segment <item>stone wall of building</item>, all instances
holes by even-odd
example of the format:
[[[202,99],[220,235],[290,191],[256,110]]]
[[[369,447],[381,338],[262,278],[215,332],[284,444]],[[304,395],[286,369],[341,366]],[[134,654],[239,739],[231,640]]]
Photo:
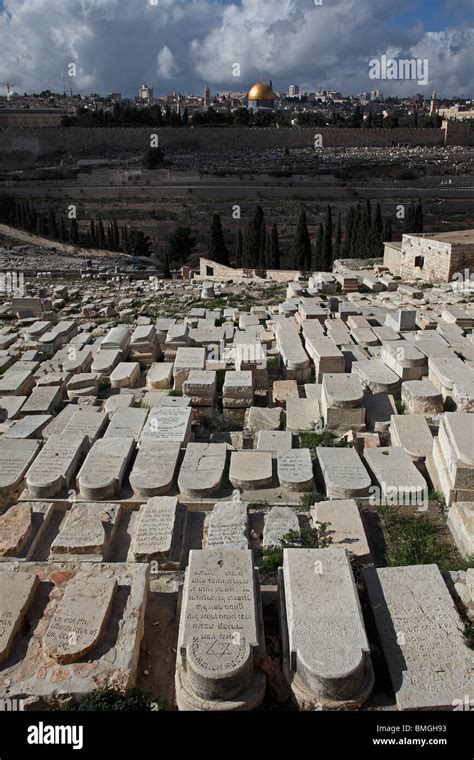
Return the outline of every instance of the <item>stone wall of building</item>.
[[[235,281],[256,280],[267,280],[277,282],[289,282],[297,280],[301,276],[301,272],[297,270],[266,270],[263,277],[261,270],[249,269],[239,269],[226,266],[206,258],[200,257],[200,270],[199,275],[194,279],[200,279],[208,281],[214,281],[231,280]]]
[[[322,136],[322,147],[340,147],[410,145],[443,145],[446,133],[441,129],[360,129],[311,128],[254,129],[244,128],[197,128],[182,129],[142,127],[138,128],[90,128],[60,127],[40,129],[16,128],[0,130],[0,153],[18,151],[44,156],[61,153],[77,156],[99,155],[106,156],[112,153],[129,152],[142,153],[150,146],[150,134],[158,134],[161,147],[165,150],[219,151],[237,149],[312,148],[317,134]]]
[[[400,269],[400,274],[403,279],[420,279],[429,282],[451,282],[455,275],[474,268],[474,245],[468,243],[441,241],[428,237],[421,237],[414,235],[403,235]]]

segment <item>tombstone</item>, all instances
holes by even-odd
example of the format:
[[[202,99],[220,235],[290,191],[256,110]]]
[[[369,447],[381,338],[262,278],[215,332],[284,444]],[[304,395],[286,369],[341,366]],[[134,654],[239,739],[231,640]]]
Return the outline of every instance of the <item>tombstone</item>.
[[[364,459],[376,485],[371,488],[371,500],[377,505],[402,506],[410,506],[422,509],[427,506],[428,489],[425,479],[416,467],[411,458],[402,448],[393,446],[368,449],[364,449]]]
[[[149,499],[147,503],[141,506],[138,515],[138,523],[133,534],[131,546],[131,553],[135,562],[158,562],[158,569],[178,569],[182,550],[185,510],[179,506],[176,497],[155,497]]]
[[[292,491],[297,491],[301,492],[313,490],[314,485],[313,472],[313,465],[309,449],[293,449],[277,456],[277,469],[280,485]]]
[[[281,548],[282,539],[290,533],[299,535],[300,531],[299,522],[297,513],[288,507],[282,506],[273,506],[266,515],[265,520],[262,544],[263,548]]]
[[[141,375],[140,364],[137,362],[120,362],[110,375],[111,388],[135,388],[139,383]]]
[[[39,450],[40,444],[38,441],[27,439],[10,439],[3,436],[0,440],[0,496],[3,498],[13,495],[22,487],[25,474],[34,460]]]
[[[189,443],[183,460],[178,478],[178,486],[181,493],[189,498],[201,498],[210,496],[218,491],[221,486],[225,470],[227,454],[227,448],[226,444]]]
[[[129,328],[125,325],[118,325],[110,330],[104,338],[101,344],[101,350],[105,349],[120,350],[124,359],[128,354],[131,338]]]
[[[2,415],[3,419],[10,420],[15,420],[18,418],[22,408],[27,399],[27,396],[4,396],[0,398],[0,408],[2,411]],[[6,416],[3,417],[3,412],[6,412]]]
[[[370,492],[371,480],[357,452],[352,448],[316,447],[318,470],[324,483],[324,488],[329,499],[345,499],[359,497],[368,497]]]
[[[82,413],[86,410],[81,409],[76,403],[67,403],[61,411],[52,419],[50,421],[44,429],[42,435],[45,440],[51,435],[59,435],[63,433],[68,423],[76,414]],[[89,413],[98,413],[100,410],[90,406],[87,411]]]
[[[325,426],[329,430],[340,430],[361,429],[365,424],[364,392],[360,381],[354,375],[342,372],[334,374],[325,374],[322,381],[321,398],[320,406]]]
[[[352,370],[366,389],[375,394],[380,393],[391,393],[397,389],[400,384],[400,380],[399,376],[378,359],[373,358],[366,360],[359,360],[353,363]]]
[[[178,443],[182,446],[186,446],[191,438],[191,433],[192,409],[176,405],[168,406],[161,405],[151,409],[147,422],[142,431],[141,442],[146,438],[153,438],[158,441],[165,441],[173,443]]]
[[[147,388],[151,390],[162,389],[171,389],[173,382],[173,363],[169,362],[161,362],[159,363],[153,363],[148,371],[146,380]]]
[[[186,380],[183,382],[182,389],[184,395],[191,398],[191,402],[192,406],[207,406],[212,407],[215,401],[216,395],[216,372],[204,370],[191,370]]]
[[[116,410],[111,419],[104,436],[105,437],[134,438],[137,442],[144,427],[148,414],[148,410],[140,408],[121,408]]]
[[[248,524],[248,504],[237,499],[226,502],[220,502],[216,503],[208,519],[206,549],[249,549]]]
[[[178,391],[182,390],[183,384],[187,379],[191,370],[204,370],[206,359],[206,349],[201,347],[190,348],[186,347],[179,347],[176,353],[173,372],[174,378],[174,389]]]
[[[405,405],[409,413],[414,414],[437,415],[443,412],[443,401],[442,394],[429,380],[425,379],[420,381],[410,381],[402,383],[401,396],[401,400]]]
[[[68,664],[80,659],[93,650],[101,640],[109,620],[117,584],[116,579],[110,571],[99,576],[86,569],[81,569],[67,584],[64,594],[56,608],[43,639],[43,645],[48,654],[60,664]]]
[[[100,437],[103,435],[108,423],[108,416],[96,409],[90,407],[85,409],[75,411],[66,424],[63,431],[64,435],[80,434],[86,436],[90,447]]]
[[[72,376],[72,377],[67,384],[67,395],[70,400],[89,396],[96,397],[99,391],[99,383],[100,375],[93,373],[79,373]]]
[[[390,428],[391,442],[393,446],[402,447],[414,462],[423,462],[427,456],[431,454],[433,446],[433,437],[425,417],[421,415],[409,414],[411,415],[393,415],[391,418]]]
[[[32,372],[27,369],[17,369],[15,363],[0,376],[0,396],[8,396],[12,395],[21,396],[28,396],[34,387],[34,381]]]
[[[443,357],[429,359],[429,369],[428,378],[441,392],[444,401],[451,399],[453,395],[453,390],[456,383],[461,383],[465,382],[467,378],[474,378],[474,374],[467,365],[459,358]]]
[[[288,399],[286,406],[286,427],[287,431],[295,432],[314,431],[316,427],[321,421],[321,414],[319,402],[313,399]]]
[[[252,406],[254,397],[253,379],[251,371],[244,371],[240,372],[232,371],[226,371],[222,392],[223,392],[223,408],[248,408]]]
[[[427,458],[427,468],[433,482],[438,484],[444,496],[448,506],[457,501],[474,501],[474,452],[472,442],[474,438],[474,416],[468,413],[448,412],[443,415],[440,423],[438,437],[434,437],[432,457]]]
[[[101,348],[94,357],[91,367],[91,372],[99,374],[106,377],[112,373],[119,363],[123,353],[118,349],[111,349]]]
[[[4,662],[9,656],[16,635],[21,628],[32,602],[39,583],[38,576],[31,573],[13,572],[8,574],[8,580],[2,578],[2,592],[0,596],[0,663]]]
[[[468,561],[474,557],[474,502],[456,502],[451,507],[448,514],[447,523],[460,554]]]
[[[117,504],[105,504],[95,503],[81,504],[75,503],[69,510],[58,534],[52,542],[50,559],[59,561],[74,560],[103,562],[109,559],[111,549],[121,515],[121,507]]]
[[[395,312],[391,312],[386,315],[385,325],[392,328],[397,332],[417,330],[416,321],[417,311],[412,309],[401,309]]]
[[[289,431],[280,431],[262,430],[258,432],[257,445],[257,450],[262,451],[269,451],[274,458],[291,450],[292,448],[292,433]]]
[[[294,380],[279,380],[273,382],[272,397],[274,403],[285,407],[288,398],[299,398],[299,392],[297,382]]]
[[[167,493],[173,488],[180,452],[180,442],[162,441],[146,437],[141,440],[140,447],[129,477],[130,484],[136,496],[147,498],[161,496]]]
[[[319,549],[283,549],[283,567],[279,571],[279,584],[284,674],[291,688],[293,700],[304,710],[335,710],[359,708],[369,697],[375,682],[370,655],[370,647],[365,630],[362,613],[349,559],[346,553],[336,548]]]
[[[380,357],[381,361],[400,377],[404,381],[413,381],[420,380],[428,374],[428,362],[426,357],[415,345],[411,344],[407,341],[399,341],[397,342],[392,342],[382,345]]]
[[[364,578],[395,694],[398,710],[462,709],[466,696],[474,693],[474,678],[472,670],[472,654],[463,639],[463,625],[437,565],[371,568],[364,569]]]
[[[61,387],[53,386],[39,386],[34,388],[31,394],[23,406],[22,410],[22,414],[42,414],[46,415],[53,414],[57,408],[61,405],[62,399],[62,392]]]
[[[250,490],[268,487],[272,485],[273,478],[272,463],[272,457],[270,452],[254,451],[232,451],[231,456],[229,474],[229,478],[234,488],[241,490]]]
[[[344,549],[358,561],[365,563],[372,561],[370,548],[356,501],[352,499],[345,500],[334,500],[318,502],[312,507],[311,512],[313,523],[328,523],[328,536],[332,539],[331,547]]]
[[[184,584],[178,640],[176,670],[176,693],[178,708],[182,710],[205,711],[247,711],[257,708],[263,700],[267,680],[259,664],[265,653],[261,606],[257,575],[251,550],[209,549],[204,551],[191,550]]]
[[[135,442],[133,438],[117,438],[111,437],[97,440],[89,452],[77,476],[77,486],[83,498],[92,501],[109,499],[118,496],[135,447]]]
[[[52,435],[47,441],[26,474],[26,487],[31,497],[43,499],[57,497],[68,489],[88,448],[88,442],[87,437],[79,433],[70,434]]]
[[[23,417],[14,423],[3,436],[4,439],[13,439],[17,440],[24,439],[37,439],[42,437],[42,433],[44,429],[52,419],[52,415],[45,415],[36,414]]]
[[[31,502],[23,501],[11,507],[0,516],[0,561],[11,559],[30,559],[34,554],[55,512],[55,505],[50,502]]]
[[[252,406],[246,412],[245,417],[244,428],[255,434],[262,430],[276,431],[280,429],[282,418],[282,411],[281,407],[270,408],[266,407],[256,407]]]

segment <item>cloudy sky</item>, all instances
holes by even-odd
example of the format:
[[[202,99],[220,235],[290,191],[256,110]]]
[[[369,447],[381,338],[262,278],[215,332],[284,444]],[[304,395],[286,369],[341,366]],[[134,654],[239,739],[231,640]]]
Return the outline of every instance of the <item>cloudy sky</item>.
[[[62,92],[64,82],[76,92],[118,92],[133,98],[141,81],[153,86],[157,95],[177,90],[186,93],[202,91],[207,82],[214,93],[226,90],[246,91],[254,81],[272,79],[275,89],[286,90],[290,82],[312,91],[320,85],[348,94],[379,88],[386,94],[403,95],[418,92],[428,95],[434,88],[442,96],[473,96],[474,0],[0,0],[0,81],[13,83],[17,92],[36,92],[47,88]],[[429,81],[425,86],[409,80],[370,80],[369,62],[383,55],[398,59],[416,58],[428,62]],[[68,77],[68,64],[76,63],[77,77]]]

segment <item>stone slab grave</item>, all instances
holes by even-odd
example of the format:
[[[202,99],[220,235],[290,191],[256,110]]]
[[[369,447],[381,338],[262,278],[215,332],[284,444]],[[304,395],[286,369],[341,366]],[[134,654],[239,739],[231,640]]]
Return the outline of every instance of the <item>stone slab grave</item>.
[[[292,449],[292,433],[289,431],[278,431],[262,430],[258,432],[257,443],[257,450],[262,451],[270,451],[273,457],[275,457],[289,451]]]
[[[314,431],[315,427],[321,420],[321,415],[319,402],[313,399],[288,399],[286,406],[286,430],[293,432],[305,432]]]
[[[369,474],[355,449],[351,448],[317,447],[317,471],[322,482],[326,493],[329,499],[345,499],[355,497],[368,497],[370,493],[371,479]]]
[[[234,488],[241,490],[250,490],[268,487],[272,485],[273,479],[273,473],[272,456],[270,452],[256,451],[232,451],[231,456],[229,474],[229,478]]]
[[[148,438],[164,442],[177,443],[185,447],[191,439],[192,432],[191,428],[192,418],[192,408],[177,406],[160,406],[152,407],[146,423],[143,428],[141,435],[140,444],[144,440]]]
[[[428,710],[445,709],[452,710],[458,705],[464,705],[465,696],[474,694],[473,653],[466,645],[463,636],[463,625],[440,571],[436,565],[378,568],[368,568],[364,570],[364,577],[399,710]]]
[[[371,500],[377,505],[402,506],[410,506],[414,508],[422,509],[427,506],[428,492],[428,487],[425,479],[405,450],[399,447],[391,446],[364,450],[364,458],[375,484],[371,490]]]
[[[277,455],[277,472],[280,485],[293,491],[304,492],[313,490],[314,486],[313,469],[313,465],[309,449],[293,449]]]
[[[112,546],[121,515],[121,507],[117,504],[86,503],[88,504],[75,503],[68,511],[57,535],[52,542],[49,560],[64,561],[68,560],[100,562],[109,560]]]
[[[281,547],[281,542],[284,537],[291,532],[299,535],[300,529],[297,512],[288,507],[282,506],[273,506],[265,516],[265,520],[262,545],[263,548]]]
[[[409,381],[420,380],[428,374],[428,362],[426,357],[415,345],[405,341],[388,342],[382,346],[380,358],[382,362],[400,377],[402,381]]]
[[[140,408],[120,408],[115,411],[105,432],[104,437],[125,438],[134,438],[135,442],[139,440],[142,430],[145,425],[148,414],[148,410]]]
[[[24,476],[37,455],[39,451],[40,445],[39,441],[27,439],[20,439],[16,440],[3,437],[0,440],[0,494],[2,498],[10,498],[20,493],[24,483]]]
[[[162,362],[158,363],[153,363],[148,371],[146,383],[149,390],[164,389],[171,389],[173,382],[173,363],[169,362]]]
[[[340,429],[346,431],[350,429],[361,429],[365,424],[364,390],[358,378],[351,374],[343,373],[325,374],[322,381],[321,398],[321,411],[325,426],[328,430],[335,430]]]
[[[447,523],[457,547],[462,556],[469,561],[474,557],[474,502],[456,502],[451,507],[448,514]]]
[[[67,497],[67,490],[71,485],[76,474],[88,449],[88,442],[86,437],[78,432],[73,434],[53,435],[47,441],[26,474],[26,483],[27,495],[32,498],[44,499],[58,497]]]
[[[231,501],[223,502],[217,502],[207,518],[205,528],[205,540],[204,547],[208,549],[249,549],[248,504],[237,499]]]
[[[27,562],[20,565],[5,563],[0,564],[0,587],[13,589],[17,579],[38,577],[33,597],[22,613],[7,607],[8,616],[17,621],[21,616],[28,625],[20,628],[2,665],[1,698],[28,700],[28,709],[38,709],[73,697],[77,699],[96,688],[98,683],[105,683],[112,680],[117,689],[128,689],[135,685],[141,640],[143,635],[149,570],[147,565],[137,563],[89,564],[85,568],[82,563]]]
[[[21,502],[10,507],[7,511],[0,515],[0,561],[9,560],[27,560],[33,558],[36,549],[50,522],[55,510],[55,505],[49,502]]]
[[[407,381],[402,384],[401,393],[401,399],[410,414],[414,414],[435,415],[443,412],[443,400],[441,392],[428,379],[417,381]]]
[[[61,404],[62,400],[62,392],[60,387],[56,386],[39,386],[34,389],[22,408],[22,414],[53,414]]]
[[[202,347],[198,347],[190,348],[181,346],[177,350],[173,369],[174,383],[174,389],[178,391],[182,390],[183,384],[187,379],[191,370],[205,370],[206,349]]]
[[[66,424],[63,431],[64,435],[74,435],[72,434],[84,435],[91,446],[97,439],[103,435],[106,430],[109,420],[108,416],[98,410],[91,408],[86,408],[73,413],[69,420]],[[73,407],[76,405],[68,405]]]
[[[365,630],[360,604],[349,559],[347,553],[337,548],[319,549],[283,549],[283,567],[279,571],[279,586],[281,618],[283,670],[292,692],[292,698],[300,708],[308,710],[334,710],[359,708],[369,697],[375,682],[370,655],[370,647]]]
[[[183,394],[187,397],[191,398],[191,404],[194,406],[212,406],[215,400],[216,394],[216,372],[204,370],[191,370],[187,378],[183,383],[182,388]]]
[[[34,387],[33,373],[26,369],[19,369],[14,365],[7,369],[0,378],[0,396],[7,396],[11,395],[22,396],[28,396]]]
[[[22,439],[37,439],[42,438],[42,432],[49,422],[53,419],[51,415],[34,414],[26,416],[16,421],[7,431],[2,438],[19,440]]]
[[[114,369],[110,375],[110,380],[111,388],[135,388],[139,383],[141,375],[140,364],[137,362],[120,362]]]
[[[257,708],[263,700],[267,680],[259,665],[265,654],[265,648],[258,576],[254,566],[253,553],[249,550],[221,549],[208,549],[204,551],[191,550],[183,589],[176,663],[176,697],[179,710],[206,711],[247,711]]]
[[[0,663],[4,663],[11,651],[15,637],[21,628],[39,584],[38,576],[33,573],[8,573],[0,576],[2,580],[2,593],[0,597]]]
[[[98,439],[90,450],[77,476],[77,487],[83,499],[91,501],[111,499],[119,495],[127,471],[135,448],[135,442],[133,438],[111,438]]]
[[[379,359],[372,358],[367,360],[359,360],[353,363],[352,370],[362,383],[363,387],[375,394],[380,393],[391,393],[399,387],[401,381],[399,376],[388,367]]]
[[[393,446],[402,447],[414,462],[423,462],[432,451],[433,445],[433,436],[426,420],[425,416],[421,415],[409,414],[411,415],[393,415],[391,418],[390,428],[391,442]]]
[[[458,383],[464,384],[466,380],[474,378],[474,373],[465,362],[458,358],[448,358],[441,357],[429,359],[429,369],[428,378],[440,391],[445,402],[453,397],[454,386]]]
[[[0,398],[0,421],[11,420],[17,419],[27,398],[26,396],[4,396]]]
[[[141,506],[138,515],[138,519],[133,534],[129,554],[129,560],[139,562],[154,562],[159,570],[174,570],[179,569],[181,559],[186,516],[186,509],[179,505],[176,497],[153,497],[148,500],[146,504]]]
[[[340,548],[345,550],[359,562],[363,563],[372,562],[371,552],[357,503],[353,498],[345,500],[334,500],[318,502],[310,510],[313,523],[328,523],[328,535],[332,540],[331,547]]]
[[[168,441],[153,440],[155,439],[147,437],[142,439],[138,453],[129,476],[129,481],[135,495],[139,497],[146,498],[161,496],[170,492],[175,486],[175,480],[180,452],[180,444]]]
[[[120,362],[123,353],[118,349],[109,349],[101,348],[94,357],[91,367],[91,372],[99,374],[105,377],[109,376]]]
[[[223,408],[247,408],[252,406],[254,397],[254,393],[252,373],[250,370],[238,372],[236,371],[226,371],[222,390],[223,394]]]
[[[426,461],[429,474],[433,482],[442,492],[448,505],[458,501],[474,501],[474,417],[471,413],[448,412],[443,415],[440,423],[438,436],[433,439],[433,453]]]
[[[178,478],[178,486],[181,494],[191,498],[201,498],[213,495],[222,487],[227,457],[227,444],[190,443],[187,447]]]

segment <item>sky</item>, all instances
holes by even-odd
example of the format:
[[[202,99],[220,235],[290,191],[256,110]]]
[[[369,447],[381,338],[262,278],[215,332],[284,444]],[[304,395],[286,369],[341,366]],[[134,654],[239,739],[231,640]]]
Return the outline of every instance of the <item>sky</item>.
[[[175,91],[201,94],[208,83],[213,93],[227,91],[245,92],[255,81],[272,81],[276,90],[287,90],[289,84],[298,84],[303,90],[327,89],[349,94],[378,89],[386,95],[403,96],[420,92],[427,98],[435,89],[440,97],[473,96],[474,0],[0,0],[0,81],[12,84],[19,93],[49,89],[59,92],[72,89],[74,93],[121,92],[124,97],[134,97],[141,82],[154,88],[155,96]],[[373,61],[415,60],[410,76],[397,64],[388,71]],[[417,64],[418,74],[412,77]]]

